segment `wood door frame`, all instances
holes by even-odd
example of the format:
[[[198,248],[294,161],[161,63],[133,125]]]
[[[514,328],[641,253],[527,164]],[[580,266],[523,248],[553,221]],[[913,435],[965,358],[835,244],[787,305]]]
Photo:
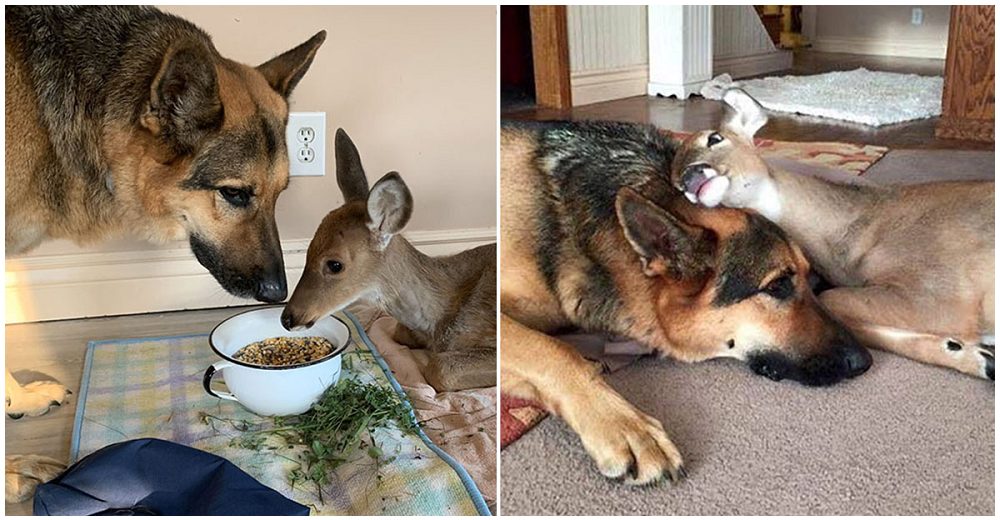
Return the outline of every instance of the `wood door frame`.
[[[982,70],[976,69],[974,64],[979,60],[969,54],[970,42],[985,45],[995,41],[995,7],[987,5],[951,5],[945,72],[942,99],[942,112],[935,130],[935,137],[950,139],[967,139],[990,142],[995,141],[995,106],[991,95],[995,89],[995,53],[990,55],[992,63],[980,77]],[[988,17],[990,35],[977,42],[970,41],[969,33],[986,35],[983,31],[973,31],[970,22],[986,22]]]
[[[572,107],[567,26],[567,9],[566,5],[552,6],[541,6],[531,5],[530,10],[533,60],[536,104],[541,107],[560,109],[567,109]]]

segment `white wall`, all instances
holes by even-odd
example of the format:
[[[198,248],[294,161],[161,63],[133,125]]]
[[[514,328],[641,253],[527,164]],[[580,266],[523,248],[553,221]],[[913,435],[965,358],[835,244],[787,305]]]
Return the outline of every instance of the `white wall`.
[[[223,56],[256,65],[300,43],[322,28],[328,31],[327,39],[291,98],[291,111],[323,111],[327,113],[327,176],[316,178],[292,178],[289,188],[278,200],[277,219],[292,284],[304,249],[323,216],[343,202],[335,181],[333,135],[337,127],[344,127],[356,142],[371,180],[390,170],[399,170],[413,193],[416,208],[407,230],[420,242],[438,253],[495,240],[496,190],[496,7],[364,7],[190,6],[162,8],[188,19],[208,31]],[[247,303],[225,295],[181,242],[157,246],[125,239],[84,249],[67,242],[50,242],[22,258],[6,261],[7,321],[11,321]]]
[[[645,94],[648,76],[648,46],[646,12],[646,6],[571,6],[567,8],[568,41],[570,57],[572,100],[575,106]]]
[[[716,5],[712,7],[713,23],[713,58],[721,59],[765,53],[774,51],[775,47],[754,8],[748,5]]]
[[[713,76],[726,73],[735,78],[751,76],[790,68],[792,63],[792,53],[775,47],[753,6],[747,5],[712,6],[713,54]]]
[[[805,6],[803,16],[804,20],[815,19],[815,23],[804,24],[804,35],[813,42],[813,48],[817,51],[944,59],[946,53],[950,7],[946,5],[919,6],[883,5],[879,6]],[[919,25],[910,24],[913,7],[923,8],[923,23]]]

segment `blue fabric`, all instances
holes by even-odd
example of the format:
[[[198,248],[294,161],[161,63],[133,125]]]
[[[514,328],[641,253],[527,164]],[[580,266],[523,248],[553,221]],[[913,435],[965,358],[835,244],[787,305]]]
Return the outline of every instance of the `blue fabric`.
[[[286,498],[274,490],[263,485],[228,461],[210,453],[167,441],[147,438],[112,444],[85,457],[52,481],[38,486],[34,501],[34,515],[43,515],[309,515],[309,508]]]

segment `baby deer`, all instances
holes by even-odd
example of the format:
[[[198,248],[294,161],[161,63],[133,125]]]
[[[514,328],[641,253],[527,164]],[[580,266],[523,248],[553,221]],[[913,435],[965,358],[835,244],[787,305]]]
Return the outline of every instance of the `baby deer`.
[[[323,315],[338,311],[363,298],[372,301],[399,321],[393,339],[408,346],[429,348],[430,361],[423,374],[436,390],[447,391],[496,385],[496,244],[489,244],[446,257],[430,257],[421,253],[398,234],[409,220],[412,210],[412,196],[398,173],[390,171],[369,189],[358,151],[346,132],[338,128],[335,141],[337,180],[345,199],[344,205],[330,212],[323,220],[309,246],[304,271],[281,317],[285,329],[309,327]]]

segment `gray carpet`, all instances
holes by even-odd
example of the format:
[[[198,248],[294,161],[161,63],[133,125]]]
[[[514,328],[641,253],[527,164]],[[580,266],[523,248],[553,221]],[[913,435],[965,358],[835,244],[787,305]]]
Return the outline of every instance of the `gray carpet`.
[[[559,418],[548,418],[501,453],[501,514],[509,515],[730,515],[836,515],[859,514],[992,515],[994,511],[995,439],[994,384],[941,368],[928,366],[881,352],[873,352],[874,366],[864,376],[830,388],[807,388],[792,382],[776,383],[752,374],[744,365],[726,360],[690,365],[649,358],[609,376],[612,385],[645,412],[661,420],[686,460],[689,478],[678,485],[636,489],[605,479],[597,471],[575,435]],[[963,175],[992,179],[994,153],[901,151],[888,154],[866,174],[881,182]]]
[[[995,180],[995,152],[978,151],[907,150],[895,150],[890,152],[866,171],[862,177],[876,182],[889,184],[900,183],[914,183],[935,181],[986,180]]]

